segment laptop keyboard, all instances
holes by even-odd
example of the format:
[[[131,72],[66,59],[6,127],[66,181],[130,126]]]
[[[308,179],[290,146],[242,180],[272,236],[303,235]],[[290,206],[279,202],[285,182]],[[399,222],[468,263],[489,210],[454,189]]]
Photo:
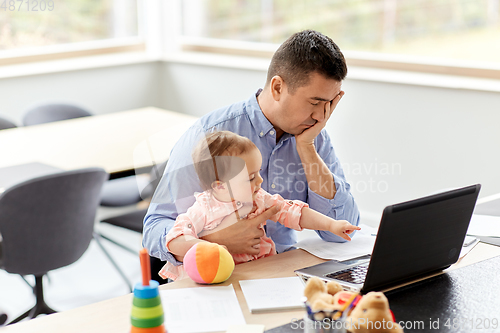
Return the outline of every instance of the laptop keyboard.
[[[356,284],[361,284],[364,282],[368,268],[368,263],[363,264],[346,269],[336,272],[323,275],[329,278],[336,279]]]

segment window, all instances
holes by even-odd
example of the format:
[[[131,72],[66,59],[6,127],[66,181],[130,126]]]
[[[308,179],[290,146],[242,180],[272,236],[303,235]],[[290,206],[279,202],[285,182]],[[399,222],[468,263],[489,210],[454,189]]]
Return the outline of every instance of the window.
[[[138,0],[102,0],[98,1],[88,0],[0,0],[0,54],[7,58],[15,49],[15,55],[36,52],[43,52],[44,48],[57,46],[58,51],[65,51],[75,49],[74,45],[79,45],[76,49],[95,48],[104,48],[108,46],[117,47],[118,44],[137,44],[140,39],[140,31],[138,19]]]
[[[258,1],[208,0],[183,0],[183,36],[190,37],[235,40],[260,43],[272,43],[279,44],[294,32],[304,29],[315,29],[331,37],[348,55],[350,51],[368,52],[368,57],[373,59],[385,54],[405,56],[398,59],[427,62],[432,61],[459,66],[463,66],[463,61],[482,66],[487,63],[494,67],[500,63],[500,0],[305,0],[262,0]]]

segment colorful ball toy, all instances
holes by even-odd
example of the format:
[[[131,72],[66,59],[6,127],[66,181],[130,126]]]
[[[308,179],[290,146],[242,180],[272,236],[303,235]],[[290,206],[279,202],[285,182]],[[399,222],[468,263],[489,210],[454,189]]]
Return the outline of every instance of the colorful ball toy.
[[[164,326],[164,314],[158,287],[159,285],[158,281],[151,280],[149,257],[145,248],[140,251],[140,258],[142,274],[142,283],[137,283],[134,287],[134,292],[133,303],[131,313],[131,321],[132,327],[130,333],[166,333],[166,330]]]
[[[194,281],[201,284],[212,284],[224,282],[226,280],[230,277],[234,269],[235,264],[233,259],[229,252],[223,247],[214,243],[204,242],[200,242],[191,247],[186,254],[183,261],[184,268],[190,278]]]

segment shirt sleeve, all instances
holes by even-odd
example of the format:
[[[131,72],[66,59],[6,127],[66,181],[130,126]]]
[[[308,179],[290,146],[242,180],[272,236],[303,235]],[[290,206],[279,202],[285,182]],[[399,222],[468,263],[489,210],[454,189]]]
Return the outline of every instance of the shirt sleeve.
[[[154,194],[144,220],[143,237],[143,246],[148,249],[148,253],[152,256],[156,257],[163,261],[168,261],[176,265],[183,264],[176,260],[174,256],[168,251],[165,243],[167,234],[173,227],[176,219],[179,215],[186,212],[195,202],[194,193],[202,191],[194,169],[191,154],[186,154],[187,151],[191,152],[198,141],[203,137],[204,133],[201,127],[192,126],[176,144],[172,150],[164,173]]]
[[[280,208],[279,212],[270,219],[276,220],[283,225],[288,228],[300,231],[304,229],[300,225],[301,212],[304,207],[309,207],[308,204],[298,200],[285,200],[280,194],[271,195],[263,190],[264,200],[266,208],[276,205]]]
[[[178,216],[173,226],[167,234],[166,237],[165,242],[167,250],[169,251],[168,244],[169,246],[169,242],[178,237],[184,235],[191,236],[195,238],[199,238],[198,235],[203,229],[205,223],[203,211],[196,202],[187,212]]]
[[[308,188],[308,203],[311,209],[313,209],[336,220],[347,220],[352,224],[358,226],[360,217],[358,208],[350,191],[350,185],[346,180],[342,167],[332,145],[331,140],[325,129],[318,136],[315,141],[315,145],[318,153],[332,173],[334,180],[336,189],[336,193],[333,199],[326,199]],[[326,241],[337,242],[347,242],[344,239],[328,231],[316,231],[321,238]]]

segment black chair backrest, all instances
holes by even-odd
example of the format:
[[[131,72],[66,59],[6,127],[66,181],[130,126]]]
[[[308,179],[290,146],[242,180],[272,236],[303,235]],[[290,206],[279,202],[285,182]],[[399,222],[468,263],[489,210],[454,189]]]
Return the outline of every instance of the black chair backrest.
[[[24,115],[23,120],[23,125],[28,126],[52,122],[76,118],[84,117],[93,115],[89,111],[81,107],[75,105],[67,104],[50,104],[40,105],[35,107],[31,109]]]
[[[4,118],[1,118],[0,116],[0,130],[8,129],[12,128],[16,128],[17,126],[17,125],[10,121]]]
[[[87,249],[92,238],[96,211],[99,204],[100,192],[103,184],[109,176],[102,168],[90,168],[58,173],[31,179],[7,189],[4,193],[0,194],[0,233],[2,237],[2,268],[9,272],[24,275],[30,274],[41,275],[51,270],[68,265],[78,260]]]

